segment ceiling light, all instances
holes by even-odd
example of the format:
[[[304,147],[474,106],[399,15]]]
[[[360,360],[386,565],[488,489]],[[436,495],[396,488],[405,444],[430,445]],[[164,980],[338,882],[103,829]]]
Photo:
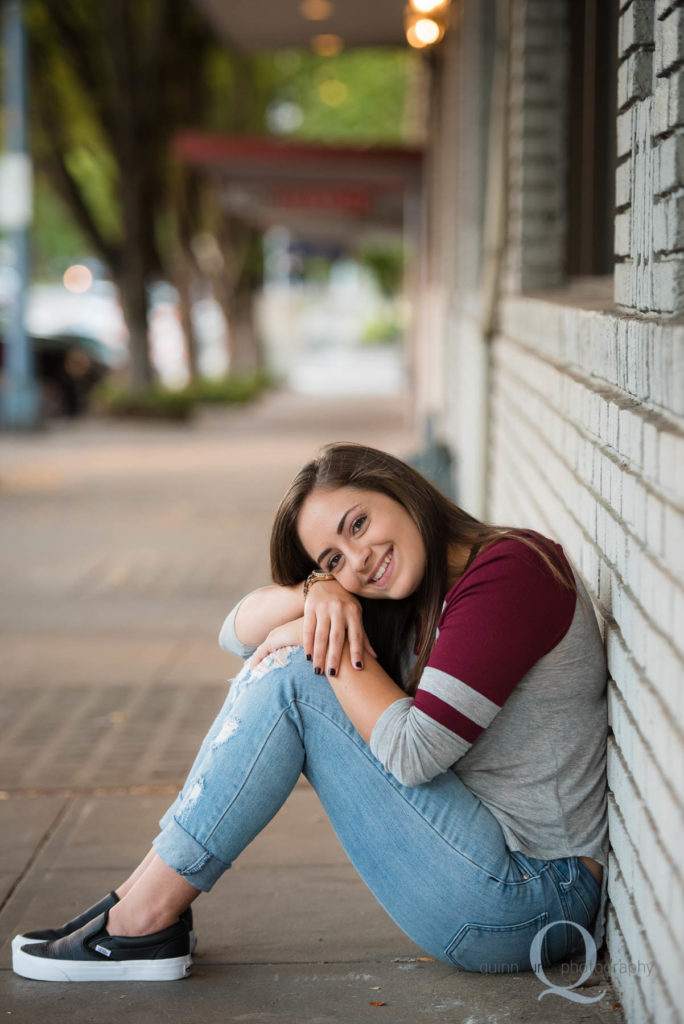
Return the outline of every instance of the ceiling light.
[[[299,7],[300,14],[305,18],[309,20],[316,21],[324,20],[330,18],[333,12],[333,4],[328,0],[301,0]]]
[[[432,45],[440,39],[442,34],[442,29],[436,21],[430,18],[422,18],[417,20],[413,27],[416,36],[423,45]]]
[[[333,34],[321,34],[313,37],[311,41],[312,48],[317,55],[326,57],[337,55],[342,51],[344,44],[341,36]]]
[[[410,4],[413,10],[422,14],[429,14],[444,8],[447,4],[448,0],[410,0]]]
[[[419,49],[434,45],[440,41],[444,36],[449,23],[449,0],[412,0],[405,6],[404,19],[407,42],[413,47]],[[429,15],[422,12],[429,11]]]

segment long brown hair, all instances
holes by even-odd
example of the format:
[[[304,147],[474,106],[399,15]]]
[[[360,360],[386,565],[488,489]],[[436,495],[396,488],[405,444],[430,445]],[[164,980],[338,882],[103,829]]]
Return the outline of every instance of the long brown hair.
[[[303,580],[317,566],[303,548],[298,534],[297,523],[304,500],[315,490],[332,490],[347,487],[383,493],[404,506],[418,528],[426,553],[426,567],[423,579],[414,593],[402,601],[362,598],[364,626],[385,670],[410,693],[414,692],[432,649],[437,626],[448,584],[450,546],[456,544],[480,549],[505,536],[514,536],[536,553],[558,581],[574,590],[574,582],[545,538],[538,534],[489,525],[475,518],[449,500],[433,485],[410,466],[388,453],[360,444],[345,442],[329,444],[297,474],[277,509],[271,535],[270,552],[272,578],[277,585],[293,585]],[[416,639],[416,661],[408,679],[402,680],[399,666],[407,653],[408,625],[412,626]]]

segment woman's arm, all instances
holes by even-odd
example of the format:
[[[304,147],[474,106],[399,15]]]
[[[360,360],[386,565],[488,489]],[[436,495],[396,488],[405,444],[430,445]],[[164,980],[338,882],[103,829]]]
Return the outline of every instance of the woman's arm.
[[[259,648],[257,662],[279,644],[269,643],[269,637],[287,623],[302,618],[302,636],[300,641],[308,658],[314,662],[314,668],[334,674],[340,664],[343,645],[348,640],[353,664],[357,670],[363,667],[365,651],[375,657],[375,653],[365,633],[359,600],[333,580],[316,582],[310,589],[305,602],[303,594],[303,583],[285,587],[275,586],[262,588],[247,595],[237,608],[232,626],[238,642],[246,648]]]
[[[338,672],[328,680],[345,713],[365,742],[369,744],[375,724],[387,709],[398,701],[412,702],[404,690],[395,683],[375,659],[368,659],[363,671],[355,671],[350,655],[349,645],[345,644]]]
[[[337,670],[327,672],[329,682],[346,714],[363,739],[368,743],[375,724],[387,708],[398,700],[406,700],[410,705],[411,701],[406,694],[387,674],[375,659],[368,658],[364,670],[358,670],[351,656],[349,643],[345,642]],[[285,647],[302,645],[304,624],[302,617],[275,628],[253,654],[251,665],[255,665],[274,651]]]
[[[248,647],[256,647],[263,642],[270,631],[287,622],[297,619],[303,615],[304,608],[303,583],[290,586],[269,586],[253,591],[242,600],[238,607],[234,623],[236,634],[241,643]]]

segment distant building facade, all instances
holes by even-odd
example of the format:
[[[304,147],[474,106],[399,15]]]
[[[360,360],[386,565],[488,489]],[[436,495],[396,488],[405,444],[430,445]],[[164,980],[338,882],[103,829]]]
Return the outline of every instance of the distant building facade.
[[[439,50],[429,56],[433,71],[422,227],[422,260],[411,365],[419,415],[454,458],[454,491],[464,507],[494,522],[531,525],[560,540],[580,570],[594,598],[603,628],[610,672],[609,806],[611,847],[607,941],[613,981],[629,1024],[684,1021],[684,319],[684,0],[469,0],[454,6],[454,24]]]

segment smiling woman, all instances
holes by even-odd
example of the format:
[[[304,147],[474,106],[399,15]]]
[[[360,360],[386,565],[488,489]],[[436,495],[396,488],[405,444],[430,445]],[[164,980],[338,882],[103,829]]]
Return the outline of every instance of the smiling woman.
[[[426,553],[418,527],[405,508],[393,499],[381,493],[344,487],[334,490],[316,490],[305,499],[298,518],[298,534],[303,547],[315,562],[324,570],[332,574],[348,592],[373,598],[384,597],[396,600],[410,595],[416,590],[425,572]]]
[[[303,772],[313,785],[347,853],[373,893],[405,932],[432,955],[469,970],[529,970],[533,948],[547,965],[568,955],[590,927],[601,942],[606,887],[607,841],[605,781],[606,671],[601,640],[588,596],[559,545],[533,531],[486,525],[453,504],[408,465],[385,453],[355,444],[332,444],[300,471],[279,506],[270,539],[273,585],[248,594],[228,616],[220,633],[221,646],[247,658],[144,862],[103,901],[60,928],[16,937],[12,946],[16,972],[40,980],[159,980],[183,977],[190,969],[192,941],[191,901],[214,883],[278,810]]]

